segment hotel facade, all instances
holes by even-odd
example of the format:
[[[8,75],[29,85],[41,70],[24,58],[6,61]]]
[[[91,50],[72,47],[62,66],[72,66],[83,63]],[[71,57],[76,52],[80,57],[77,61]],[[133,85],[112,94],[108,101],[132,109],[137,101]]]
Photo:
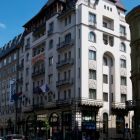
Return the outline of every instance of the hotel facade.
[[[17,91],[22,93],[17,100],[17,106],[21,106],[21,112],[18,116],[16,130],[29,136],[35,135],[39,136],[44,134],[43,120],[48,119],[49,125],[48,136],[49,138],[74,139],[81,139],[84,137],[91,137],[91,139],[100,136],[100,139],[123,138],[126,125],[133,131],[134,124],[133,121],[133,112],[127,109],[125,103],[126,100],[132,100],[132,87],[130,77],[131,64],[130,57],[130,35],[129,28],[125,20],[125,10],[120,1],[110,0],[59,0],[49,0],[46,4],[35,16],[24,25],[24,44],[19,50],[18,65],[22,67],[18,71],[18,79],[22,78],[22,82],[17,82],[18,86]],[[16,110],[16,115],[18,114]]]

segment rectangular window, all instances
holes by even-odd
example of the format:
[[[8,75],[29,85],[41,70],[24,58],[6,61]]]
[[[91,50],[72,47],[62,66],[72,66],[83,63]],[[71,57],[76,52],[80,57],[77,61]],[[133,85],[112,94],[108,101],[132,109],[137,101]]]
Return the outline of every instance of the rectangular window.
[[[67,18],[65,18],[65,26],[67,26]]]
[[[96,99],[96,90],[94,89],[89,89],[89,99]]]
[[[67,96],[67,92],[65,90],[64,92],[64,100],[66,100]]]
[[[113,30],[114,30],[114,23],[113,19],[111,19],[107,17],[103,17],[103,27]]]
[[[126,101],[126,94],[121,94],[121,103],[125,103]]]
[[[68,92],[68,97],[70,100],[71,96],[71,89],[69,89]]]
[[[69,25],[71,22],[71,16],[70,14],[68,18],[69,20]]]
[[[26,68],[26,76],[30,75],[29,74],[29,68]]]
[[[89,72],[89,79],[97,80],[96,79],[96,70],[94,70],[90,69]]]
[[[71,77],[71,70],[68,70],[68,79],[72,78]]]
[[[89,13],[89,23],[94,25],[96,22],[96,15],[93,13]]]
[[[26,83],[25,86],[25,90],[28,91],[28,89],[29,83]]]
[[[126,60],[122,59],[120,59],[120,64],[121,68],[126,68]]]
[[[53,80],[53,74],[49,74],[51,75],[48,75],[48,83],[51,84],[52,84]]]
[[[103,101],[109,102],[108,101],[108,93],[104,92],[103,93]]]
[[[69,34],[65,35],[65,43],[70,43],[71,39],[71,33],[67,33]]]
[[[89,50],[89,60],[96,60],[96,52],[92,50]]]
[[[121,85],[126,86],[127,84],[126,77],[122,76],[121,77]]]
[[[49,25],[49,31],[51,31],[52,32],[54,28],[54,23],[52,21]]]
[[[103,83],[108,84],[108,75],[104,74],[103,75]]]
[[[49,57],[49,65],[50,67],[53,63],[53,56]]]
[[[64,73],[64,80],[66,80],[67,76],[66,70]]]
[[[124,36],[126,35],[126,30],[125,26],[121,25],[120,26],[120,34]]]

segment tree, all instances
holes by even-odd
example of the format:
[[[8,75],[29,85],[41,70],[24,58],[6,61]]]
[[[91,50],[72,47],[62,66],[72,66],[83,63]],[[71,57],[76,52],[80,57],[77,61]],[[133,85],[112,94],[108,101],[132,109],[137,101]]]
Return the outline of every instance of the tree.
[[[47,140],[48,138],[48,132],[50,128],[48,117],[46,117],[44,121],[45,131],[46,129]]]

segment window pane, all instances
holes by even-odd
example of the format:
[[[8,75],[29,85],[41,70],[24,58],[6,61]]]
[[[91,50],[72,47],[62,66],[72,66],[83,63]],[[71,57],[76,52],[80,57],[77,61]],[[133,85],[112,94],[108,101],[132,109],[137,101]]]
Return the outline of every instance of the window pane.
[[[103,101],[109,102],[108,101],[108,93],[105,93],[104,91],[103,96]]]
[[[103,83],[109,84],[108,83],[108,75],[105,75],[104,73],[103,78]]]
[[[126,60],[122,59],[120,61],[121,65],[120,63],[121,67],[122,68],[126,68]]]
[[[94,70],[89,70],[89,79],[97,80],[96,79],[96,71]]]
[[[122,76],[121,77],[121,85],[122,85],[126,86],[127,82],[126,81],[126,77]]]
[[[89,89],[89,99],[96,99],[96,90],[94,89]]]
[[[126,94],[121,94],[121,103],[125,103],[126,101]]]
[[[89,50],[89,59],[92,60],[96,60],[96,52],[91,50]]]

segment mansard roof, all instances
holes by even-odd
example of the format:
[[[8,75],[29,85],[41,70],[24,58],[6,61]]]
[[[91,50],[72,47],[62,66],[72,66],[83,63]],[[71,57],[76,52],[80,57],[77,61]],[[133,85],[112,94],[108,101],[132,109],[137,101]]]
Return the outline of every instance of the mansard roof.
[[[0,58],[1,58],[7,55],[17,48],[18,46],[22,45],[23,38],[23,34],[20,34],[15,37],[15,38],[11,40],[1,48],[0,49]]]
[[[47,8],[53,4],[53,3],[58,2],[64,3],[66,1],[64,0],[48,0],[47,2],[36,15],[32,18],[26,23],[22,26],[25,27],[27,27],[30,23],[34,22],[40,17],[46,14],[46,12]]]
[[[123,4],[122,4],[121,0],[116,0],[116,6],[120,9],[124,11],[126,11],[126,10]]]

